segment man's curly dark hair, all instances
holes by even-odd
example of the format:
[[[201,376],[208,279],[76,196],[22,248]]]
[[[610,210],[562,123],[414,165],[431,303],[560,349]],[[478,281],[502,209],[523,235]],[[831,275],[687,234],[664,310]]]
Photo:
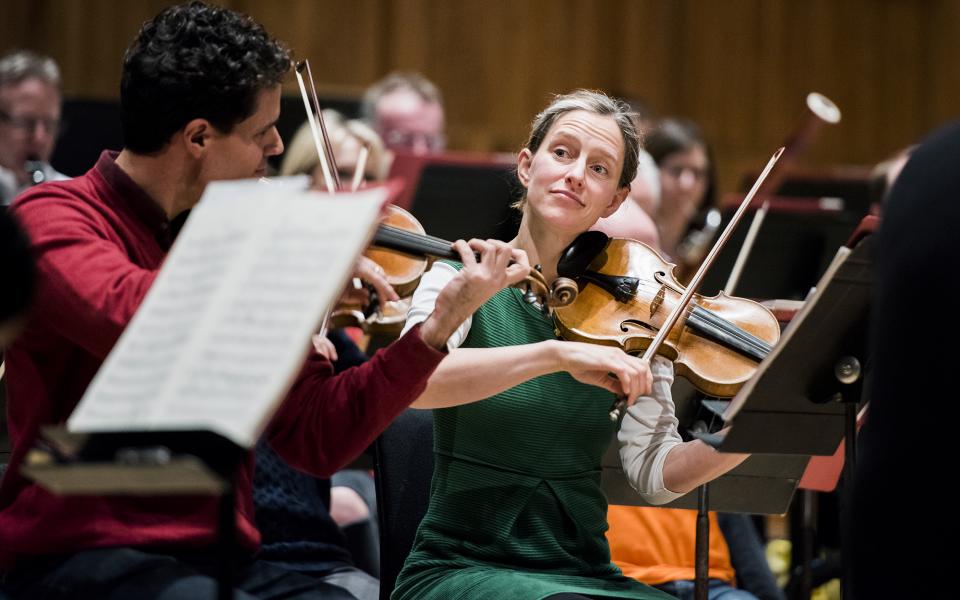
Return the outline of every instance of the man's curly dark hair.
[[[289,51],[248,16],[200,2],[191,2],[166,9],[144,25],[125,54],[121,84],[121,115],[125,147],[134,153],[149,154],[162,149],[173,135],[193,119],[204,118],[223,133],[230,133],[234,126],[254,113],[258,91],[280,83],[291,67]]]

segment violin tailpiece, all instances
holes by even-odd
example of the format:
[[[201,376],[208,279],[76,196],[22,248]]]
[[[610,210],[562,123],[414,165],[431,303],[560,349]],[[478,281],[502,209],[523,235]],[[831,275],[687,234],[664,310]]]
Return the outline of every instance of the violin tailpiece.
[[[593,283],[613,296],[618,302],[627,303],[631,301],[636,295],[639,285],[639,279],[634,277],[609,275],[595,272],[596,271],[586,271],[581,274],[580,278],[588,282]]]

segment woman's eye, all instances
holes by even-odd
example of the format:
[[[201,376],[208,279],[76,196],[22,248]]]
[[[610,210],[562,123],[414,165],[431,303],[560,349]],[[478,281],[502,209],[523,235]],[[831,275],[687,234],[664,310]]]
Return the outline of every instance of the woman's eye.
[[[558,157],[565,157],[569,156],[569,154],[567,150],[563,148],[557,148],[554,150],[554,154]]]
[[[606,175],[609,172],[606,166],[602,165],[594,165],[593,170],[597,173],[602,175]]]

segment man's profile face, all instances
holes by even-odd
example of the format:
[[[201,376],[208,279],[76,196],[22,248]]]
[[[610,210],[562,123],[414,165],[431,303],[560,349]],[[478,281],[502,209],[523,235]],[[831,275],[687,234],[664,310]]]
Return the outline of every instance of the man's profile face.
[[[262,177],[267,173],[267,158],[282,153],[284,147],[276,127],[280,111],[281,86],[277,85],[261,90],[258,94],[254,113],[236,125],[228,135],[214,130],[211,136],[204,142],[210,145],[204,163],[201,177],[205,183],[220,180]]]
[[[376,128],[388,149],[419,154],[442,151],[445,147],[444,124],[444,114],[442,106],[435,102],[426,101],[414,91],[407,89],[397,89],[382,96],[376,106]]]
[[[56,87],[38,78],[29,78],[22,81],[0,87],[0,165],[13,171],[21,184],[26,183],[27,175],[23,165],[27,160],[36,159],[48,162],[53,151],[59,127],[61,114],[61,97]]]

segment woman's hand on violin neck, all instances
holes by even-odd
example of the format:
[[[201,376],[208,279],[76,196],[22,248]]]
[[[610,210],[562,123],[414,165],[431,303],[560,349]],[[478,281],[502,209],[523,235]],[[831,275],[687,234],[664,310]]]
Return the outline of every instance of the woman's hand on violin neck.
[[[459,324],[499,291],[520,281],[529,273],[530,269],[525,252],[513,248],[504,242],[497,240],[482,240],[472,239],[469,243],[459,239],[452,246],[460,255],[463,267],[438,295],[434,311],[456,315]]]
[[[558,359],[563,369],[580,382],[604,388],[625,399],[628,406],[634,404],[639,397],[650,394],[653,380],[649,364],[642,359],[628,354],[619,348],[576,342],[557,342]]]
[[[523,280],[531,270],[526,255],[522,250],[514,249],[504,242],[497,240],[483,240],[472,239],[469,243],[459,239],[452,247],[459,253],[464,266],[444,288],[437,297],[433,312],[423,325],[420,332],[427,343],[442,348],[454,330],[483,304],[500,290]],[[433,336],[443,337],[439,345],[433,343]]]

